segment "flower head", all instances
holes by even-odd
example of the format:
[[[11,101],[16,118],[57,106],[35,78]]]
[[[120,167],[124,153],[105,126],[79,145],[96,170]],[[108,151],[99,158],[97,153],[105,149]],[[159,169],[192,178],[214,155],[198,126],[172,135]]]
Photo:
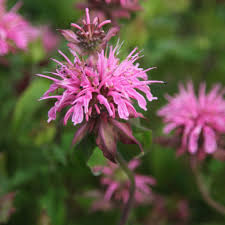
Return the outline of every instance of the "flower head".
[[[182,153],[187,150],[192,154],[201,154],[198,156],[203,156],[207,154],[211,154],[215,152],[219,147],[219,143],[221,136],[225,134],[225,101],[223,97],[225,90],[220,91],[220,85],[215,85],[211,91],[207,95],[205,89],[206,89],[205,84],[201,84],[198,96],[195,95],[193,86],[192,82],[188,82],[187,89],[182,85],[179,86],[180,93],[173,97],[168,96],[167,98],[169,103],[161,109],[159,110],[158,115],[162,117],[166,125],[163,132],[168,133],[175,129],[180,137],[180,147],[178,153]]]
[[[62,35],[69,41],[69,47],[74,50],[80,54],[85,54],[99,50],[106,46],[107,42],[109,41],[112,36],[115,36],[119,29],[115,27],[110,29],[108,33],[106,34],[103,29],[103,26],[112,22],[110,20],[106,20],[100,23],[98,17],[95,17],[92,21],[89,14],[89,10],[90,9],[86,8],[86,19],[83,19],[82,22],[83,23],[80,27],[78,24],[72,23],[71,26],[77,29],[76,33],[71,30],[61,30]]]
[[[169,224],[169,221],[173,221],[175,225],[176,224],[189,224],[188,222],[190,221],[191,213],[189,203],[186,198],[181,198],[177,196],[172,196],[168,197],[160,195],[155,194],[152,203],[153,208],[152,209],[150,214],[147,219],[149,222],[153,220],[156,221],[161,221],[160,224],[164,224],[167,221]]]
[[[25,19],[16,12],[18,8],[19,4],[15,6],[8,12],[7,13],[4,7],[4,0],[0,5],[0,55],[4,55],[11,51],[13,52],[17,49],[26,50],[29,43],[31,41],[37,37],[37,30],[30,25]]]
[[[154,81],[148,80],[146,72],[152,68],[144,70],[134,63],[140,57],[135,48],[122,63],[117,57],[118,51],[118,46],[115,48],[110,47],[108,56],[103,50],[97,54],[97,63],[93,63],[90,59],[87,64],[85,61],[80,60],[76,53],[71,50],[74,58],[73,62],[68,59],[60,50],[59,52],[65,58],[66,62],[60,62],[57,60],[53,59],[59,66],[56,72],[50,73],[57,77],[54,77],[39,74],[39,76],[47,78],[53,81],[53,83],[41,99],[56,99],[55,105],[48,111],[48,122],[56,119],[56,113],[61,111],[64,108],[69,108],[64,118],[64,124],[71,118],[74,125],[82,123],[75,136],[74,143],[78,142],[88,131],[97,130],[97,143],[101,149],[106,149],[103,154],[113,162],[116,145],[115,140],[119,139],[127,143],[135,143],[139,145],[138,141],[133,136],[130,127],[116,120],[119,119],[127,120],[132,117],[139,117],[143,115],[137,112],[132,102],[136,100],[140,108],[147,111],[147,101],[140,92],[144,93],[149,101],[156,99],[152,94],[148,85],[155,83],[164,83],[160,81]]]
[[[88,3],[81,3],[77,4],[77,7],[82,9],[88,7],[94,10],[94,12],[98,14],[102,19],[106,18],[110,18],[114,24],[117,24],[117,19],[122,18],[130,18],[130,13],[136,11],[141,10],[141,6],[139,4],[139,0],[88,0]]]
[[[96,170],[102,170],[101,184],[106,187],[105,200],[109,201],[112,200],[121,201],[125,203],[129,200],[130,181],[126,174],[123,171],[118,165],[110,162],[108,162],[108,165],[101,168],[102,167],[96,167]],[[145,176],[140,174],[135,173],[135,182],[136,186],[135,199],[136,203],[144,203],[151,199],[152,191],[149,185],[155,185],[156,183],[155,179],[149,176]],[[140,165],[140,160],[136,159],[132,160],[128,163],[128,165],[129,169],[133,171]]]
[[[108,58],[103,50],[98,55],[97,65],[93,65],[90,61],[88,65],[83,61],[79,59],[75,52],[71,51],[74,57],[73,63],[60,50],[59,52],[66,60],[66,62],[60,62],[57,60],[53,59],[60,67],[53,73],[57,78],[39,74],[39,76],[47,78],[53,81],[53,83],[41,99],[55,98],[57,100],[54,106],[50,109],[48,122],[56,119],[56,113],[68,106],[70,107],[65,116],[64,123],[66,124],[70,117],[75,125],[82,123],[84,119],[87,121],[91,118],[95,118],[102,113],[106,113],[108,117],[115,118],[119,118],[127,120],[131,117],[138,117],[142,115],[137,112],[133,105],[133,100],[137,101],[140,108],[146,110],[147,101],[139,92],[145,93],[148,100],[151,101],[158,98],[152,96],[149,85],[153,83],[164,83],[161,81],[156,81],[148,80],[146,72],[151,69],[144,70],[134,63],[139,57],[139,53],[136,53],[136,48],[131,52],[127,58],[120,63],[117,57],[117,47],[113,49],[111,46]],[[48,94],[53,93],[58,89],[63,89],[63,93],[55,95],[50,95]]]

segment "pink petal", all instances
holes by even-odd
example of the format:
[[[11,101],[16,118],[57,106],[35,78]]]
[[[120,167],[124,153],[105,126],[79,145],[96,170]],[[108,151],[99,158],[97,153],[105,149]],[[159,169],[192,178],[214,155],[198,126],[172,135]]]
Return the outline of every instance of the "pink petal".
[[[118,184],[117,183],[113,183],[110,185],[109,186],[107,189],[106,193],[105,194],[105,198],[104,196],[105,200],[109,201],[107,200],[110,200],[113,194],[116,190],[118,188]]]
[[[113,116],[113,112],[107,99],[102,95],[98,95],[97,98],[98,99],[100,104],[103,104],[106,108],[110,116]]]
[[[81,123],[83,121],[84,115],[82,103],[78,102],[74,107],[73,115],[72,117],[72,121],[74,124],[75,125]]]
[[[134,159],[130,161],[128,165],[129,169],[134,170],[140,165],[140,160],[136,159]]]
[[[80,142],[91,130],[90,131],[91,124],[89,123],[85,123],[79,127],[76,132],[73,139],[72,144],[73,145],[74,145]]]
[[[214,130],[207,126],[206,125],[203,129],[204,141],[204,148],[206,152],[210,154],[216,151],[217,149],[216,135],[214,131]]]
[[[197,152],[198,148],[198,142],[200,134],[202,130],[202,125],[198,125],[198,126],[194,128],[194,129],[190,134],[189,145],[189,149],[190,153],[194,154],[195,153]]]

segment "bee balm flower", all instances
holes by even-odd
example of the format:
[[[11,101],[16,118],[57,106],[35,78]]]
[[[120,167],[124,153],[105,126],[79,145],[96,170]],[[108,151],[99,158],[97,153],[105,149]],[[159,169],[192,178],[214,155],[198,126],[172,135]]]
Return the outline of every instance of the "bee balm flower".
[[[114,48],[110,47],[108,57],[103,50],[97,56],[97,63],[88,62],[82,61],[71,49],[74,59],[72,62],[63,53],[59,51],[61,55],[65,58],[66,62],[61,62],[54,60],[58,64],[59,68],[53,73],[54,77],[39,74],[39,76],[47,78],[53,81],[53,83],[41,99],[56,99],[55,105],[49,110],[48,117],[48,122],[56,119],[56,113],[66,107],[68,110],[64,118],[64,123],[71,119],[74,125],[82,123],[75,136],[74,143],[78,142],[87,132],[94,130],[97,136],[96,142],[106,157],[113,161],[116,149],[116,140],[119,139],[127,143],[135,143],[140,146],[139,142],[133,137],[132,132],[129,125],[119,122],[118,119],[127,120],[132,117],[143,116],[135,110],[132,102],[136,101],[141,109],[146,110],[147,101],[141,93],[144,93],[149,101],[157,99],[156,97],[153,97],[148,85],[155,83],[164,83],[161,81],[154,81],[148,80],[146,72],[152,68],[144,70],[134,63],[140,57],[135,48],[122,63],[117,56],[117,51],[118,47]]]
[[[130,18],[131,11],[132,12],[138,11],[142,9],[140,5],[139,4],[139,0],[88,0],[88,3],[79,3],[78,2],[77,7],[82,9],[88,7],[92,9],[97,14],[102,18],[109,18],[112,20],[113,24],[117,24],[117,20],[121,18]]]
[[[86,8],[86,17],[87,18],[82,21],[83,25],[79,26],[78,24],[72,23],[71,26],[77,29],[76,33],[71,30],[61,30],[62,35],[66,38],[69,42],[68,46],[80,54],[87,54],[95,52],[102,49],[102,48],[106,46],[107,42],[109,41],[111,37],[116,35],[116,34],[119,30],[119,28],[114,27],[109,30],[107,34],[103,31],[103,26],[112,22],[110,20],[106,20],[100,23],[98,17],[95,17],[92,21],[89,14],[89,10],[90,9]]]
[[[18,9],[18,5],[14,6],[8,13],[4,8],[5,7],[4,2],[4,0],[1,4],[0,11],[0,55],[4,55],[11,51],[13,52],[17,49],[24,50],[26,50],[28,45],[30,41],[34,40],[37,36],[37,30],[30,25],[23,17],[19,15],[16,11]]]
[[[123,171],[119,166],[113,163],[109,162],[108,161],[108,165],[101,168],[95,168],[102,171],[101,184],[106,187],[105,200],[109,201],[112,200],[121,201],[125,204],[128,200],[129,199],[130,181],[126,174]],[[134,175],[136,187],[135,196],[135,201],[139,204],[144,203],[151,199],[152,191],[150,187],[148,187],[156,184],[156,183],[155,179],[149,176],[145,176],[140,174],[135,173]],[[137,159],[133,159],[135,160],[131,160],[128,164],[129,169],[133,171],[140,165],[140,161]]]
[[[189,82],[186,89],[180,84],[180,93],[173,97],[168,96],[167,98],[169,102],[166,106],[159,110],[158,115],[162,117],[166,125],[163,132],[168,133],[175,129],[180,137],[180,147],[178,153],[182,153],[188,151],[192,154],[201,154],[198,156],[203,156],[207,154],[211,154],[215,152],[218,148],[218,144],[221,138],[225,133],[225,101],[223,97],[225,90],[220,91],[220,86],[216,85],[207,95],[205,89],[205,84],[201,84],[198,97],[195,95],[193,85],[191,82]]]

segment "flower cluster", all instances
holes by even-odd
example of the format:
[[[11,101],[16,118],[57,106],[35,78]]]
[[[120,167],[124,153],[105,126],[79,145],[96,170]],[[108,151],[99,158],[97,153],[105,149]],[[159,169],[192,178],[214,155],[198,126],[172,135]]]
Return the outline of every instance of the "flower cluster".
[[[114,200],[117,201],[122,201],[125,205],[129,198],[130,181],[127,176],[120,167],[116,164],[109,162],[108,161],[108,165],[101,168],[102,167],[96,167],[95,170],[101,170],[102,174],[102,176],[100,180],[101,184],[106,187],[106,191],[104,197],[106,201]],[[148,201],[152,199],[152,191],[150,187],[148,187],[156,184],[156,183],[155,179],[149,176],[142,175],[137,173],[134,174],[134,175],[136,187],[135,196],[134,195],[136,204],[140,204],[150,202]],[[128,168],[133,171],[139,166],[141,162],[137,159],[132,159],[128,164]]]
[[[182,85],[179,86],[180,93],[173,97],[168,96],[167,98],[169,103],[160,110],[159,109],[158,115],[162,117],[164,121],[167,125],[164,129],[165,134],[175,129],[177,133],[176,133],[180,138],[180,147],[178,153],[180,154],[188,150],[192,154],[199,154],[199,157],[203,157],[207,154],[211,154],[215,152],[220,146],[218,146],[220,142],[222,135],[225,135],[225,101],[223,97],[225,92],[224,90],[219,90],[222,88],[218,85],[215,85],[211,91],[206,95],[206,90],[205,84],[201,84],[198,96],[195,95],[193,86],[192,82],[188,82],[187,89]]]
[[[90,9],[86,8],[86,21],[85,18],[82,22],[82,26],[78,26],[80,25],[73,23],[70,25],[78,30],[75,32],[71,30],[61,30],[62,35],[66,38],[69,42],[68,46],[75,51],[80,55],[87,54],[98,51],[104,48],[109,40],[111,39],[111,37],[116,35],[119,30],[119,28],[118,27],[114,27],[109,30],[107,34],[104,32],[103,27],[105,25],[111,23],[111,20],[106,20],[100,23],[98,17],[95,17],[92,21],[89,14],[89,10]]]
[[[19,4],[15,5],[9,12],[6,11],[5,6],[5,1],[1,1],[0,4],[0,55],[5,55],[9,53],[10,52],[14,52],[18,49],[22,50],[26,50],[28,45],[30,41],[34,40],[37,36],[37,30],[28,23],[30,22],[27,21],[21,16],[17,13],[18,7],[19,9]]]
[[[83,27],[73,23],[72,25],[79,30],[75,33],[70,30],[62,30],[62,34],[69,40],[69,49],[72,54],[73,60],[71,61],[65,54],[60,51],[58,52],[63,56],[64,61],[53,60],[58,64],[55,72],[49,72],[55,77],[41,74],[37,75],[52,80],[53,83],[41,99],[56,99],[54,106],[48,111],[48,122],[56,119],[56,114],[66,108],[67,111],[64,117],[64,124],[66,125],[67,121],[71,119],[74,125],[81,124],[76,132],[72,143],[75,144],[82,140],[87,133],[94,133],[96,137],[96,143],[103,152],[104,156],[114,162],[117,149],[117,140],[127,144],[137,144],[142,151],[142,146],[133,135],[129,124],[118,121],[121,120],[128,120],[135,117],[142,117],[141,113],[137,112],[134,106],[134,101],[136,101],[141,109],[147,110],[147,103],[146,98],[150,101],[158,99],[152,95],[149,85],[155,83],[164,83],[161,81],[155,81],[149,80],[146,72],[153,68],[143,70],[136,61],[140,58],[140,54],[136,48],[122,61],[118,58],[120,46],[106,48],[106,44],[114,32],[109,32],[106,36],[102,28],[106,24],[111,22],[108,20],[99,23],[98,18],[90,19],[89,10],[86,8],[86,20],[83,20]],[[88,52],[90,53],[87,59],[78,56],[79,52],[82,55]],[[143,97],[143,92],[147,97]],[[93,51],[91,55],[90,51]]]

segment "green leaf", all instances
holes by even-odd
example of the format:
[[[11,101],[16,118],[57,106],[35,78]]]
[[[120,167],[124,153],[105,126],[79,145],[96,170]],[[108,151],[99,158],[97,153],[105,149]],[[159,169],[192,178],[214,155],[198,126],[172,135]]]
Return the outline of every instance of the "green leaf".
[[[26,62],[35,63],[33,64],[38,63],[46,57],[46,55],[42,40],[40,39],[42,38],[39,38],[37,39],[33,42],[29,44],[29,49],[28,51],[24,53],[24,57]]]
[[[88,135],[90,136],[84,138],[79,144],[75,145],[75,154],[77,159],[83,163],[86,164],[91,156],[96,145],[95,142],[94,137],[92,135]]]
[[[25,127],[31,123],[32,117],[36,110],[43,104],[42,102],[38,102],[38,100],[47,89],[49,87],[49,83],[46,80],[42,79],[35,79],[25,91],[21,96],[17,102],[13,116],[12,121],[12,128],[14,132],[18,132],[18,130],[23,130],[24,128]]]
[[[136,135],[139,141],[142,143],[144,151],[146,151],[143,153],[147,153],[151,148],[152,144],[152,130],[148,129],[143,130],[141,133],[139,133]]]
[[[102,166],[106,165],[107,161],[107,160],[104,156],[101,150],[97,147],[93,150],[93,152],[91,156],[87,162],[87,165],[91,170],[94,175],[97,176],[101,174],[101,171],[96,171],[95,172],[94,167],[98,166]]]
[[[58,162],[65,166],[67,162],[66,155],[67,152],[63,149],[57,146],[54,146],[52,155],[54,160],[57,162]]]
[[[56,129],[55,127],[51,125],[46,123],[46,127],[45,125],[44,129],[39,129],[37,135],[34,140],[34,143],[38,146],[42,146],[44,144],[50,143],[54,138],[56,133]]]
[[[86,196],[77,194],[75,197],[76,202],[79,204],[79,208],[80,207],[84,210],[89,209],[91,207],[92,199],[87,197]]]
[[[193,188],[192,181],[186,166],[184,157],[180,155],[180,158],[177,158],[177,157],[174,150],[163,147],[157,145],[153,145],[153,148],[151,152],[148,156],[149,164],[151,168],[152,172],[152,175],[156,178],[158,187],[165,188],[166,191],[174,191],[186,193],[189,192],[189,193],[193,191]],[[180,179],[181,177],[185,177],[185,179]],[[169,169],[169,174],[168,172]]]
[[[65,203],[66,191],[64,187],[62,186],[59,186],[55,187],[50,187],[47,194],[40,200],[42,208],[46,210],[47,213],[51,220],[51,224],[58,225],[64,224],[65,219],[66,215],[66,207]]]
[[[0,172],[1,176],[0,180],[1,182],[1,178],[6,176],[7,175],[6,164],[7,163],[6,160],[6,154],[5,154],[2,152],[0,152]]]
[[[118,149],[123,156],[127,161],[129,161],[135,157],[135,158],[139,158],[142,157],[151,150],[152,142],[152,131],[149,129],[144,128],[136,127],[133,132],[133,134],[141,144],[143,148],[144,152],[142,152],[138,146],[139,145],[131,144],[123,144],[119,142],[118,145]]]

